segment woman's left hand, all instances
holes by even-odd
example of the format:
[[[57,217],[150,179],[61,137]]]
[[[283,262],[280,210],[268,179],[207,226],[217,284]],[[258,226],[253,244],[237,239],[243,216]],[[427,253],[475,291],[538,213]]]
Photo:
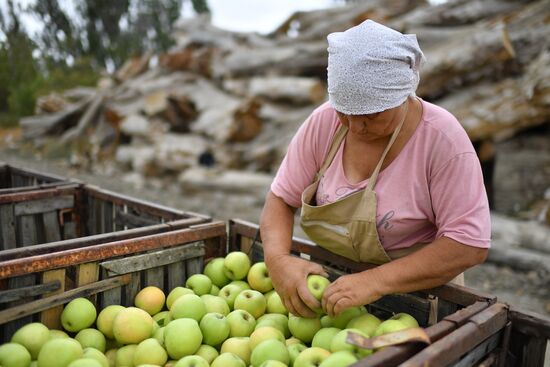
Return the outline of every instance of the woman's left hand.
[[[328,286],[325,291],[322,300],[322,308],[329,316],[333,317],[348,308],[369,304],[377,300],[383,296],[379,290],[378,281],[369,270],[361,272],[342,276]]]

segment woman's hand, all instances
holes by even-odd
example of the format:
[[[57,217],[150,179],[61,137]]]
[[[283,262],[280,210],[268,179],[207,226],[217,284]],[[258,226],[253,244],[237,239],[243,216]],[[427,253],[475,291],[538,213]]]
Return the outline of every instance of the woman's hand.
[[[321,305],[313,296],[309,291],[307,287],[307,276],[311,274],[316,274],[324,276],[328,276],[321,265],[290,255],[279,255],[266,261],[269,274],[275,289],[280,296],[285,306],[290,313],[299,316],[312,318],[317,316],[313,309],[320,309]]]
[[[361,272],[342,276],[328,286],[324,293],[322,300],[322,308],[329,316],[333,317],[348,308],[358,306],[369,304],[381,298],[384,295],[379,291],[377,286],[378,282],[369,270]]]

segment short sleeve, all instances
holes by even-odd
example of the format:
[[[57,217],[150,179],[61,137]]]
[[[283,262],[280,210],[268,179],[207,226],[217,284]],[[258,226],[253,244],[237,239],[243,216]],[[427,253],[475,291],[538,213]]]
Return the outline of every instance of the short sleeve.
[[[490,212],[480,164],[478,158],[474,152],[467,152],[458,154],[445,163],[430,179],[430,190],[435,218],[435,223],[438,229],[436,239],[445,236],[466,245],[482,248],[490,248],[491,232]]]

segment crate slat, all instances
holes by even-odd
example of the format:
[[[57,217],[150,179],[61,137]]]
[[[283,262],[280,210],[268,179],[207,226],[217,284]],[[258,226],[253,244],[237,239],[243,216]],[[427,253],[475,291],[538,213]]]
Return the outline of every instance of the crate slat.
[[[46,198],[38,200],[32,200],[20,202],[15,204],[14,211],[16,216],[30,215],[70,208],[74,206],[74,196],[60,196],[58,197],[54,197]]]
[[[102,309],[110,305],[122,305],[122,286],[117,288],[113,288],[105,291],[100,294],[100,298],[99,303],[101,309]],[[100,267],[101,271],[101,280],[108,279],[107,271]]]
[[[170,290],[176,287],[185,285],[186,277],[186,271],[184,262],[179,261],[171,264],[167,265],[168,276],[167,277],[168,284],[167,285],[168,289]]]
[[[60,231],[58,215],[56,211],[52,211],[43,213],[43,218],[45,238],[45,242],[52,242],[61,240],[61,235]]]
[[[461,360],[456,362],[449,365],[449,367],[468,367],[477,366],[477,363],[480,361],[497,347],[501,339],[501,334],[494,334],[487,339],[476,347],[468,352]]]
[[[3,250],[12,249],[16,248],[16,225],[13,204],[5,204],[0,206],[0,228],[2,236],[1,245],[0,249]]]
[[[57,269],[42,273],[42,283],[50,282],[54,282],[59,284],[59,288],[54,290],[49,293],[44,295],[43,298],[54,296],[54,295],[63,293],[65,289],[65,277],[66,273],[65,269]],[[63,309],[63,305],[58,305],[45,310],[40,313],[40,321],[50,329],[61,329],[61,323],[60,319]]]
[[[129,306],[133,306],[135,297],[141,288],[141,275],[138,271],[133,273],[130,273],[131,277],[130,281],[124,288],[124,296],[123,303]]]
[[[36,285],[0,291],[0,304],[19,300],[25,298],[43,295],[61,289],[61,283],[56,280],[54,281],[44,281],[43,284]]]
[[[142,288],[149,286],[153,286],[157,287],[161,289],[164,289],[164,267],[162,266],[157,266],[146,270],[145,275],[144,284],[143,282]]]

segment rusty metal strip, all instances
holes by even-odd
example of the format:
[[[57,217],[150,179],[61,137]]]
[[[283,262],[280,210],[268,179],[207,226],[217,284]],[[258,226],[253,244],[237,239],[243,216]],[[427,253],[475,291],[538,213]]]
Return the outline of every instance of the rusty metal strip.
[[[0,263],[0,279],[20,275],[43,271],[82,263],[102,260],[113,257],[126,255],[144,251],[179,245],[186,243],[198,241],[226,235],[225,222],[214,222],[212,223],[198,225],[191,228],[173,231],[165,233],[157,234],[131,239],[127,239],[109,243],[40,255],[20,259],[8,260]]]
[[[480,291],[475,289],[454,284],[447,284],[435,288],[424,291],[425,292],[433,295],[450,301],[457,304],[464,306],[472,304],[477,301],[486,301],[492,304],[497,302],[497,300],[495,296]]]
[[[86,297],[107,290],[128,284],[131,278],[130,274],[123,275],[96,282],[71,290],[49,297],[30,302],[23,305],[8,309],[0,312],[0,325],[10,321],[14,320],[43,311],[59,305],[64,304],[75,298],[82,297]]]
[[[401,367],[424,366],[444,366],[457,360],[463,355],[490,336],[502,330],[508,321],[508,306],[501,303],[496,303],[470,318],[468,322],[445,337],[427,347],[410,359],[402,364]]]
[[[55,197],[63,195],[74,195],[77,190],[80,186],[79,184],[71,184],[69,185],[60,187],[56,187],[51,189],[29,191],[13,193],[0,196],[0,204],[9,203],[13,203],[32,200],[37,200],[47,198]]]

